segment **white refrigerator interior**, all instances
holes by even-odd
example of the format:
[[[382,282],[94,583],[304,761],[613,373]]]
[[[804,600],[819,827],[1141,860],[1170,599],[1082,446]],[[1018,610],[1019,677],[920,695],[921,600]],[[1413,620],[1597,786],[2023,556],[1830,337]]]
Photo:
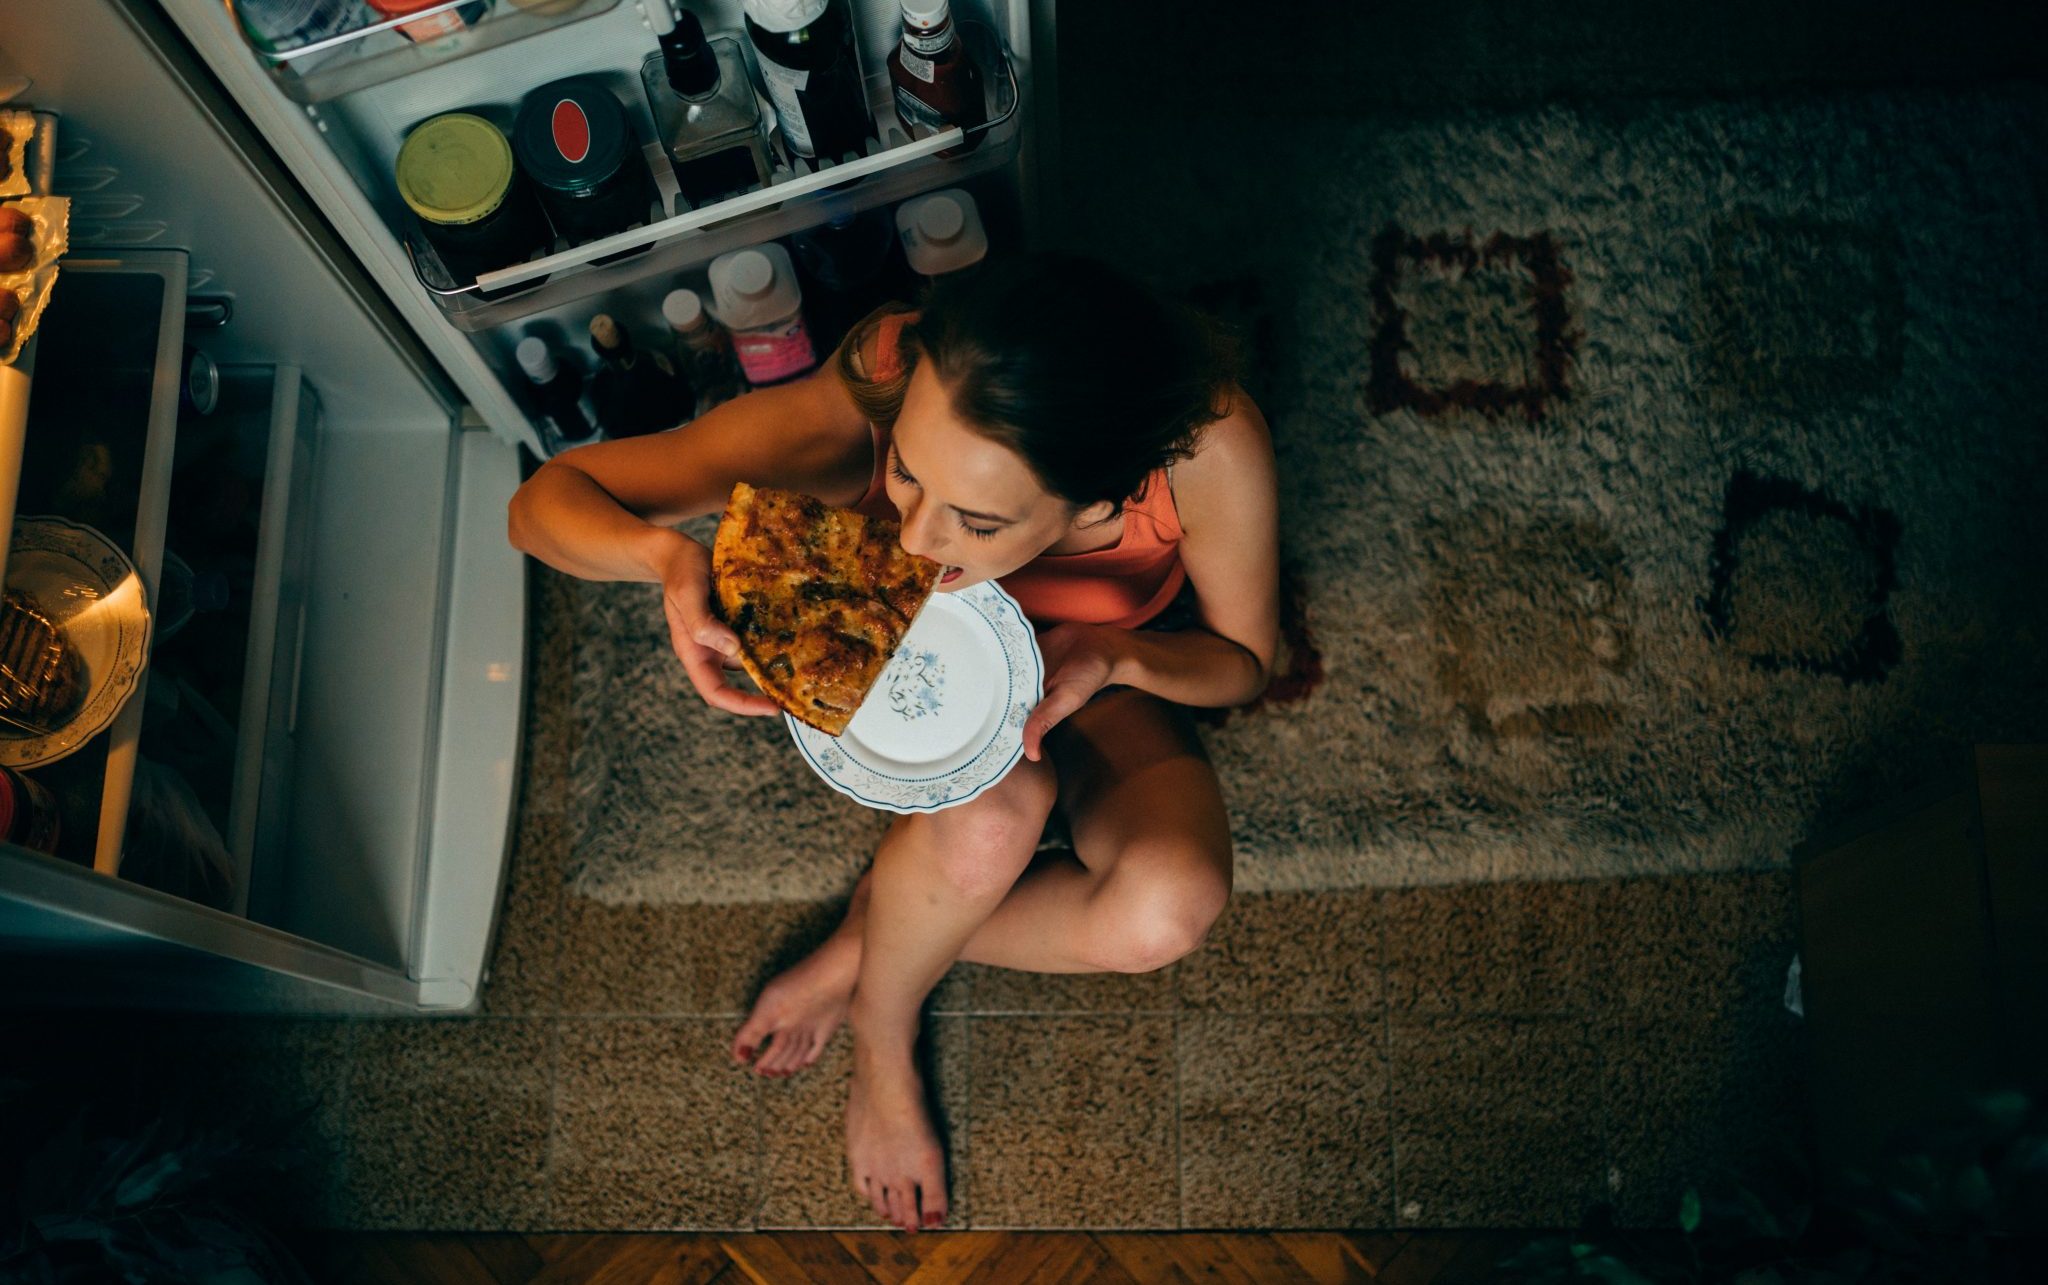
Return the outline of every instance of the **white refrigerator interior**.
[[[463,1009],[479,992],[503,878],[520,740],[524,634],[524,567],[504,539],[504,507],[519,478],[515,448],[479,428],[444,371],[319,214],[319,194],[294,182],[162,12],[142,0],[0,1],[0,87],[13,107],[37,111],[35,182],[71,202],[70,245],[41,326],[14,366],[0,368],[0,535],[21,530],[11,519],[96,516],[133,564],[155,618],[149,658],[113,725],[64,758],[19,769],[63,796],[60,856],[0,843],[0,960],[14,1004],[103,1003],[306,1011]],[[177,639],[180,560],[166,533],[200,530],[223,496],[240,496],[254,516],[227,612],[194,621]],[[144,882],[174,779],[195,787],[220,878],[204,896]],[[210,416],[179,411],[188,344],[219,364],[219,406]],[[224,676],[210,701],[165,658],[207,629],[203,668]]]

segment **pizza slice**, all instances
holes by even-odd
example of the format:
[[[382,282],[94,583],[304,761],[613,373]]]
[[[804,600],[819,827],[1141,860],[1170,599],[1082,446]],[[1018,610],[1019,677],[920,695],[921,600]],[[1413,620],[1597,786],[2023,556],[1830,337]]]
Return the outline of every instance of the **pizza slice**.
[[[941,565],[902,550],[895,523],[827,505],[806,494],[739,484],[734,488],[716,534],[713,549],[714,603],[721,617],[738,635],[740,663],[763,691],[796,718],[831,735],[840,736],[903,639],[920,609],[935,589]]]

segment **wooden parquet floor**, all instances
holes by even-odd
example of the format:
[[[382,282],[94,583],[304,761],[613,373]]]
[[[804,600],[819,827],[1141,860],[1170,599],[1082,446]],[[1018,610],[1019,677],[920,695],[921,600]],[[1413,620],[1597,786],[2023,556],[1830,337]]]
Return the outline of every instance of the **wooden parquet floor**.
[[[1493,1280],[1493,1265],[1535,1233],[1473,1231],[1369,1233],[1122,1233],[975,1231],[905,1234],[880,1230],[719,1234],[515,1234],[305,1233],[292,1244],[319,1285],[918,1285],[1174,1285],[1265,1283],[1424,1285]]]

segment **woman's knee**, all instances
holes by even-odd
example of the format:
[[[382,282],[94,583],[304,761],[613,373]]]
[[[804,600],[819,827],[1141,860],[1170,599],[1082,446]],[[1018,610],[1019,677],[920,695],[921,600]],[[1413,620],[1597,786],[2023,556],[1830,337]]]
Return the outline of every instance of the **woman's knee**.
[[[1101,956],[1096,962],[1109,971],[1139,973],[1160,969],[1193,952],[1203,942],[1227,903],[1230,893],[1229,861],[1220,862],[1190,845],[1160,859],[1133,861],[1134,853],[1125,853],[1098,894],[1098,906],[1105,929],[1100,938]]]
[[[940,872],[951,887],[962,895],[985,896],[1006,892],[1029,862],[1041,836],[1056,795],[1056,784],[1045,763],[1020,762],[1001,784],[971,802],[929,816]]]

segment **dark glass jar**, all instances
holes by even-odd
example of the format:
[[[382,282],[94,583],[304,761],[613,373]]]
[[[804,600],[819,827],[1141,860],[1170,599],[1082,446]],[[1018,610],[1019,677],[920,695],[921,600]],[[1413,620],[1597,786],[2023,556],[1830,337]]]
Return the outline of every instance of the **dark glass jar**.
[[[855,28],[848,0],[743,0],[744,29],[755,49],[759,70],[781,127],[784,144],[793,155],[815,164],[820,160],[838,163],[848,153],[859,155],[876,130],[868,105]]]
[[[421,231],[457,285],[469,284],[481,273],[520,264],[547,248],[553,237],[532,192],[513,160],[512,151],[501,130],[483,118],[467,113],[448,113],[422,122],[408,136],[397,157],[395,172],[399,195],[417,217]]]
[[[516,119],[511,142],[521,167],[532,180],[554,229],[572,245],[599,239],[647,222],[657,195],[652,175],[622,105],[601,80],[584,74],[555,81],[527,93]],[[597,260],[603,262],[648,248],[644,246]]]

